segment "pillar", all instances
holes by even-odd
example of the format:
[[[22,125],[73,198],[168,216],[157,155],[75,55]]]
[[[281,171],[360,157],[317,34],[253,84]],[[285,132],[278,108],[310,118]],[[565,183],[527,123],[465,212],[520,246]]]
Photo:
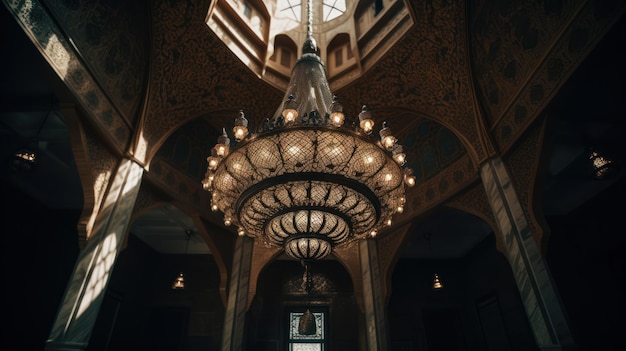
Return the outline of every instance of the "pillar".
[[[239,351],[243,350],[243,340],[244,336],[248,293],[250,281],[250,274],[254,242],[252,238],[245,236],[239,236],[236,241],[228,291],[227,307],[225,312],[223,334],[221,351]]]
[[[381,273],[377,246],[377,242],[372,239],[366,239],[359,242],[359,252],[362,280],[363,278],[363,295],[366,331],[365,336],[368,351],[386,351],[388,347],[387,325],[386,321],[384,288],[385,284],[384,278]]]
[[[481,167],[481,177],[496,221],[499,227],[506,256],[511,266],[525,309],[532,330],[540,350],[570,350],[575,349],[573,340],[555,287],[542,256],[540,249],[532,234],[529,222],[523,209],[505,166],[500,158],[495,158],[487,161]]]
[[[141,182],[143,171],[141,166],[130,160],[122,160],[112,180],[101,210],[97,217],[90,237],[78,258],[44,350],[85,350],[90,338],[111,274],[116,259],[123,244],[126,232]]]

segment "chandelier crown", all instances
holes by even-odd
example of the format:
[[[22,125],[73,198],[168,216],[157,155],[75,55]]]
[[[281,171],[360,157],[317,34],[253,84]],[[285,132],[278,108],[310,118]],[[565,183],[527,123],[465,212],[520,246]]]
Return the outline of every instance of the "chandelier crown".
[[[232,148],[225,127],[207,160],[209,164],[202,187],[211,193],[211,208],[224,214],[224,225],[236,225],[238,235],[248,235],[268,245],[282,247],[289,256],[297,260],[322,259],[331,253],[333,248],[351,243],[359,239],[376,236],[385,226],[390,226],[393,215],[402,212],[406,203],[405,186],[411,186],[416,182],[411,170],[405,167],[406,157],[387,123],[383,123],[377,139],[371,136],[375,123],[367,106],[363,105],[357,121],[349,122],[337,97],[331,94],[323,65],[316,51],[315,41],[310,36],[303,48],[303,54],[292,70],[292,76],[282,103],[271,118],[265,118],[253,134],[248,132],[248,122],[242,110],[235,119],[233,130],[235,142]]]

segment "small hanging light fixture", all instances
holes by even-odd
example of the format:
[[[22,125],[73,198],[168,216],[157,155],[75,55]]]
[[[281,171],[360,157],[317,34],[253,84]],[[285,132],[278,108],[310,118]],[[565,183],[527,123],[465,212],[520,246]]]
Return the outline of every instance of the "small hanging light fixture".
[[[317,327],[315,317],[313,313],[310,310],[308,305],[310,304],[310,293],[312,289],[312,279],[310,275],[309,268],[309,264],[303,261],[302,263],[305,268],[302,285],[307,295],[307,307],[304,313],[300,318],[298,326],[298,333],[301,335],[315,335],[317,332]]]
[[[182,273],[181,271],[175,280],[172,286],[172,289],[177,290],[181,290],[185,288],[184,277],[183,271]]]
[[[12,168],[16,171],[33,171],[37,165],[39,156],[39,137],[50,115],[51,115],[54,104],[53,102],[42,120],[35,135],[28,146],[23,147],[19,149],[13,154],[12,161]]]
[[[617,173],[617,167],[613,159],[612,159],[597,149],[595,148],[591,148],[589,156],[593,169],[593,175],[594,179],[599,180],[604,180],[610,178]]]
[[[433,286],[432,288],[434,291],[438,291],[442,289],[443,288],[443,284],[440,281],[438,274],[435,274],[434,277]]]
[[[442,289],[444,287],[443,286],[437,273],[435,273],[432,288],[434,291],[438,291]],[[424,234],[424,237],[428,243],[428,250],[431,251],[431,234],[428,232]]]
[[[172,285],[172,289],[175,290],[184,290],[185,288],[184,275],[182,271],[181,271],[177,277]],[[185,260],[187,264],[188,259],[187,260],[188,246],[191,234],[191,230],[186,230],[185,232],[186,236],[185,253]],[[186,267],[188,265],[186,264],[185,264]]]

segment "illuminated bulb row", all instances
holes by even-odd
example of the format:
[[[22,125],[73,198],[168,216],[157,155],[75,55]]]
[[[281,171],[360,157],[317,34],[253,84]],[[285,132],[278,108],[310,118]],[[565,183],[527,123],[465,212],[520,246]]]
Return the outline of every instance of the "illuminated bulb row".
[[[211,155],[207,158],[208,166],[207,172],[202,182],[203,189],[209,191],[213,188],[214,174],[220,163],[229,153],[230,140],[224,128],[218,139],[217,143],[211,151]],[[406,164],[406,155],[403,151],[402,145],[397,144],[397,139],[393,136],[391,130],[384,121],[383,128],[379,131],[380,141],[380,146],[391,153],[393,159],[401,168]],[[333,101],[329,108],[330,112],[329,117],[331,125],[338,128],[344,125],[345,117],[343,111],[343,106],[337,101],[337,97],[333,95]],[[290,95],[283,105],[282,116],[286,125],[292,124],[296,122],[298,117],[297,105],[294,97]],[[236,141],[240,142],[248,136],[248,122],[242,110],[239,110],[239,116],[235,118],[233,130],[233,134]],[[361,112],[358,115],[360,131],[368,135],[372,133],[375,123],[367,106],[363,104]],[[404,168],[404,181],[407,186],[411,187],[415,185],[416,179],[413,174],[413,170],[409,168]],[[218,200],[214,195],[211,201],[211,210],[216,212],[219,208],[217,204]],[[404,197],[396,209],[396,213],[402,213],[404,209]],[[232,219],[226,215],[224,218],[224,224],[229,227],[232,223]],[[243,228],[238,228],[238,235],[245,235]],[[391,219],[387,219],[384,225],[391,226]],[[377,234],[377,230],[373,230],[370,234],[374,238]]]
[[[396,212],[399,213],[403,213],[404,209],[404,206],[406,202],[406,198],[403,196],[399,199],[399,203],[396,209]]]

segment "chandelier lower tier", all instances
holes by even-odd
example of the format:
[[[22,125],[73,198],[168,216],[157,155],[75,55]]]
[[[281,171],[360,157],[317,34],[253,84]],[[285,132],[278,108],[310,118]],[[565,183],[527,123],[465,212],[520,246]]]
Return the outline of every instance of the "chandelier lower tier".
[[[375,235],[385,226],[391,225],[392,215],[403,211],[405,201],[405,185],[411,185],[415,182],[411,170],[405,167],[405,155],[385,122],[379,133],[380,139],[370,137],[374,123],[365,105],[355,123],[346,123],[343,108],[331,94],[321,61],[315,53],[315,41],[310,37],[305,44],[303,54],[292,71],[292,77],[284,102],[271,119],[265,119],[255,133],[248,133],[248,122],[242,111],[235,120],[233,132],[237,144],[231,147],[230,139],[224,130],[208,159],[208,168],[203,184],[204,189],[211,192],[211,208],[223,212],[225,225],[237,225],[239,235],[248,235],[268,245],[282,247],[289,256],[295,259],[321,259],[331,253],[333,248]]]

